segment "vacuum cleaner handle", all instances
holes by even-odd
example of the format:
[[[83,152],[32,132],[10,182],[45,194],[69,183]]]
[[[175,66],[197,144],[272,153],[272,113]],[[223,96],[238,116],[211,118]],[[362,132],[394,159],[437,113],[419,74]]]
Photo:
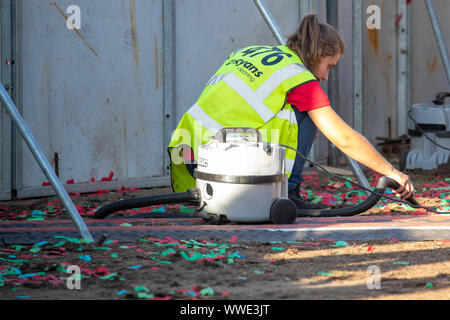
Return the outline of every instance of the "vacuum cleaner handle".
[[[398,189],[400,186],[397,182],[392,179],[388,178],[386,178],[387,182],[387,187],[391,188],[392,189]],[[404,199],[405,201],[414,206],[420,206],[420,205],[416,199],[415,200],[414,195],[412,195],[408,198]]]
[[[433,100],[433,103],[436,105],[444,105],[444,102],[446,97],[450,97],[450,92],[441,92],[437,94],[435,100]]]
[[[227,135],[228,133],[232,133],[245,134],[250,133],[256,138],[256,142],[258,143],[262,141],[262,136],[260,132],[257,129],[244,127],[239,127],[233,128],[229,127],[231,128],[223,128],[215,134],[215,139],[220,142],[225,143],[227,139]]]

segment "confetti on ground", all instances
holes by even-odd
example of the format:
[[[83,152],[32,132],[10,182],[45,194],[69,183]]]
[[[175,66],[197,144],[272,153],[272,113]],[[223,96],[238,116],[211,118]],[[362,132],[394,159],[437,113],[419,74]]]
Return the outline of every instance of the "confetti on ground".
[[[334,276],[333,275],[332,273],[322,272],[317,272],[318,275],[330,276]]]
[[[404,261],[394,261],[393,264],[396,265],[408,265],[411,263]]]

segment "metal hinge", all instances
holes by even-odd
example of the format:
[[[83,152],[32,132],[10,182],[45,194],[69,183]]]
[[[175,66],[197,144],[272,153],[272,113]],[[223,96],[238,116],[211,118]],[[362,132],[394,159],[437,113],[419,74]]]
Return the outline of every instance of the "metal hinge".
[[[15,88],[14,84],[10,83],[12,84],[5,84],[4,86],[5,90],[10,91],[8,90],[13,90]]]

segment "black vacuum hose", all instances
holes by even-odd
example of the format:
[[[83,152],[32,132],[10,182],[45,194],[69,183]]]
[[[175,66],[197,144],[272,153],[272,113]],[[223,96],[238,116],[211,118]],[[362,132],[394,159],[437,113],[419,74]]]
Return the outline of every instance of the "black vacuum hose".
[[[399,189],[399,184],[395,181],[384,176],[379,179],[377,184],[373,193],[365,200],[361,203],[355,206],[343,208],[333,209],[302,209],[298,211],[298,217],[321,217],[352,216],[357,215],[366,211],[373,207],[380,199],[386,188]],[[417,201],[412,197],[408,199],[404,199],[413,205],[418,205]]]
[[[186,192],[182,193],[178,193],[159,195],[144,197],[127,199],[111,203],[104,206],[98,209],[93,216],[94,219],[103,219],[110,214],[115,212],[150,206],[154,205],[167,204],[171,204],[184,203],[186,202],[196,204],[199,200],[199,192],[195,189],[191,189]]]
[[[199,205],[200,197],[200,192],[196,189],[191,189],[186,192],[152,196],[146,197],[127,199],[108,204],[98,209],[93,216],[94,219],[103,219],[110,214],[115,212],[155,205],[167,204],[188,203],[195,205]],[[398,189],[399,185],[398,183],[391,179],[383,176],[379,180],[375,189],[369,197],[361,203],[355,206],[335,209],[302,209],[298,211],[298,217],[321,217],[354,216],[369,210],[371,208],[379,201],[386,188]],[[404,200],[413,205],[419,205],[415,199],[413,197]]]

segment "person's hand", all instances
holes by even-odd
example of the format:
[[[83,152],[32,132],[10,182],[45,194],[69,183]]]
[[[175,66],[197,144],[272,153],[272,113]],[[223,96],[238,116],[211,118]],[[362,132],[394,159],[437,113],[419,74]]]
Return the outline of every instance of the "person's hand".
[[[387,176],[397,182],[400,186],[398,189],[394,190],[397,196],[398,196],[403,199],[407,199],[411,197],[413,195],[414,191],[414,187],[408,175],[406,175],[399,171],[395,170],[394,171],[391,175]]]

